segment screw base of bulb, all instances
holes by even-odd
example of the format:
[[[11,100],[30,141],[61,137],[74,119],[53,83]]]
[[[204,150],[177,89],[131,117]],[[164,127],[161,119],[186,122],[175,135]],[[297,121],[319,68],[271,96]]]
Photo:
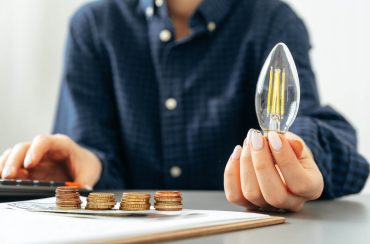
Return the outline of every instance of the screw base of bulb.
[[[287,133],[285,131],[281,131],[271,130],[262,130],[263,137],[264,136],[268,136],[266,135],[270,132],[275,132],[282,135],[285,135]]]

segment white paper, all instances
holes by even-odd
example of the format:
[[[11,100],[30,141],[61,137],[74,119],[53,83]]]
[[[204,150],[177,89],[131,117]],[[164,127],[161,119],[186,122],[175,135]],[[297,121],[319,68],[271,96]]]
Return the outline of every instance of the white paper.
[[[267,215],[243,212],[196,210],[187,209],[180,211],[157,211],[152,209],[147,211],[129,211],[111,210],[98,212],[93,210],[93,215],[89,214],[87,210],[82,210],[64,211],[63,209],[64,214],[53,213],[53,209],[46,210],[41,208],[42,213],[35,209],[32,211],[16,208],[15,209],[14,204],[1,203],[0,206],[0,217],[1,243],[72,243],[111,240],[121,240],[125,238],[193,228],[210,226],[229,223],[235,223],[241,221],[263,219],[270,216]],[[45,204],[45,206],[49,206],[55,202],[54,198],[21,202],[24,208],[28,203],[37,204]],[[107,217],[105,212],[108,212],[111,216]]]

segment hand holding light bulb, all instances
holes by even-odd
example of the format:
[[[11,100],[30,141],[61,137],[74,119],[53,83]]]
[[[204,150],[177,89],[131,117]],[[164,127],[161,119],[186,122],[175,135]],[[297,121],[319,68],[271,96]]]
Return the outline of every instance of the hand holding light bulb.
[[[292,56],[285,44],[279,43],[272,50],[263,67],[256,87],[256,111],[259,123],[264,135],[259,130],[250,129],[242,147],[236,146],[226,166],[224,176],[224,185],[226,197],[229,201],[253,210],[259,209],[268,210],[284,209],[292,211],[299,211],[306,201],[319,198],[323,190],[323,177],[314,160],[312,153],[301,138],[294,134],[287,131],[294,121],[298,111],[300,94],[298,74]]]

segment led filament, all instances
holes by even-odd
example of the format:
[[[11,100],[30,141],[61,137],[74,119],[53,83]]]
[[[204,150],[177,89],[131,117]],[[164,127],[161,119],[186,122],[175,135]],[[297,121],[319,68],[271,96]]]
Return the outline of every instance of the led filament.
[[[255,101],[255,106],[258,120],[261,128],[264,132],[273,131],[284,133],[287,131],[294,121],[298,111],[300,99],[300,90],[298,74],[293,58],[287,46],[283,43],[278,43],[273,49],[267,58],[263,66],[257,83]]]

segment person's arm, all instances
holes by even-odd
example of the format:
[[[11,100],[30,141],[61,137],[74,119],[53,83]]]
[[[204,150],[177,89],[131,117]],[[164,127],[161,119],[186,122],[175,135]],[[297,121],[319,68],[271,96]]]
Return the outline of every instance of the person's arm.
[[[110,77],[108,61],[104,59],[104,54],[96,34],[96,25],[89,4],[77,12],[72,19],[69,31],[68,45],[66,51],[65,67],[59,104],[54,132],[59,134],[37,136],[30,142],[21,142],[3,152],[0,157],[0,173],[2,178],[13,179],[26,179],[64,181],[76,181],[87,187],[106,188],[123,188],[122,168],[120,162],[117,114],[114,99],[114,94]]]
[[[282,5],[280,10],[275,19],[284,19],[286,22],[281,22],[269,29],[271,30],[266,47],[266,53],[262,56],[266,57],[273,46],[278,42],[285,42],[290,49],[296,64],[299,74],[301,90],[301,102],[298,116],[290,130],[301,137],[312,151],[315,161],[323,175],[324,181],[324,190],[321,198],[333,198],[359,192],[363,187],[369,173],[369,165],[363,157],[357,152],[357,142],[356,133],[354,129],[343,116],[330,107],[320,105],[315,79],[310,62],[309,57],[310,44],[307,31],[303,23],[286,5]]]
[[[91,9],[84,7],[77,12],[73,17],[71,21],[68,40],[66,49],[65,64],[58,109],[55,122],[54,133],[59,133],[67,135],[80,145],[95,153],[102,162],[102,174],[95,188],[124,188],[123,170],[121,164],[120,155],[119,120],[112,79],[112,75],[110,71],[109,61],[98,35],[98,24]],[[90,162],[84,162],[86,165]]]

